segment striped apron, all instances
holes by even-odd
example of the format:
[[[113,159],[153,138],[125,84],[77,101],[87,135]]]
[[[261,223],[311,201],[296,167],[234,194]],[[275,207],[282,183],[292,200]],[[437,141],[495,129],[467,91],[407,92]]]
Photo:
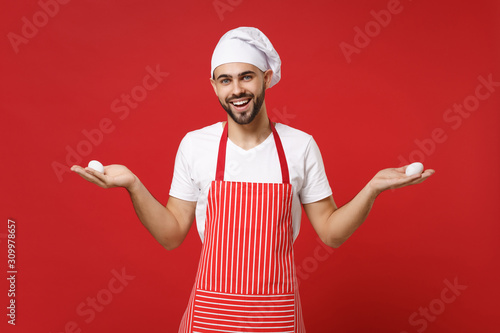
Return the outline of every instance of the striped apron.
[[[225,332],[300,333],[305,332],[296,280],[293,249],[293,236],[291,211],[292,203],[292,186],[289,181],[288,168],[282,144],[277,132],[271,122],[271,127],[279,158],[282,174],[282,183],[255,183],[224,181],[225,158],[228,135],[227,124],[224,128],[219,147],[216,177],[209,190],[203,246],[194,287],[178,333],[197,332],[203,333],[214,332]]]

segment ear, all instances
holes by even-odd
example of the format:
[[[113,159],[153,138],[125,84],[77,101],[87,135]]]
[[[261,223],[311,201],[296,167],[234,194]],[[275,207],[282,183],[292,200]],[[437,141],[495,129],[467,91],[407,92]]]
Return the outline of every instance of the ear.
[[[210,78],[210,82],[213,88],[216,95],[217,95],[217,91],[216,84],[215,80],[212,78]]]
[[[265,88],[268,89],[270,87],[272,78],[273,76],[273,71],[270,69],[264,72],[264,76]]]

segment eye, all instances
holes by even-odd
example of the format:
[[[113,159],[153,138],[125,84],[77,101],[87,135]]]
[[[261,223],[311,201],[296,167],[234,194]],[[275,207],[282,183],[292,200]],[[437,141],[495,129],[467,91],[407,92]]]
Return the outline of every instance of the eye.
[[[252,76],[250,75],[246,75],[242,78],[246,81],[248,81],[252,79]]]
[[[227,79],[222,79],[220,82],[223,84],[229,84],[230,80],[226,78]]]

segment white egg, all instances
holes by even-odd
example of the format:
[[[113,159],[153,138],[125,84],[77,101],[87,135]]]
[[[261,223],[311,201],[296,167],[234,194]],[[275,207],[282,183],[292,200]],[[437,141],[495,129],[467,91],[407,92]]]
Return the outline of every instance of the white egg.
[[[89,167],[99,172],[104,173],[104,169],[103,164],[96,160],[93,160],[88,163],[88,167]]]
[[[411,164],[407,167],[405,172],[407,176],[411,176],[417,174],[419,174],[423,172],[424,168],[423,164],[419,162],[416,162]]]

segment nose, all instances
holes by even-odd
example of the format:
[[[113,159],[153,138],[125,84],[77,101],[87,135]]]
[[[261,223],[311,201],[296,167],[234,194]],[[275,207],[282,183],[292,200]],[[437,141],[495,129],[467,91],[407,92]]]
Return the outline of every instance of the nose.
[[[233,83],[233,95],[238,96],[241,94],[245,92],[245,90],[243,86],[240,81],[241,80],[234,80]]]

